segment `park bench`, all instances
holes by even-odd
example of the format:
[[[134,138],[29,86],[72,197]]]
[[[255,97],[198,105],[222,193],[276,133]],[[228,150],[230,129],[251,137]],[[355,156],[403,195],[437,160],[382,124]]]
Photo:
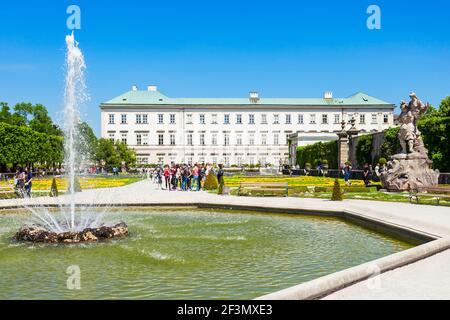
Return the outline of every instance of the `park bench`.
[[[238,195],[245,195],[254,191],[258,193],[253,195],[268,196],[272,196],[279,195],[288,196],[288,182],[241,182],[238,191]]]
[[[420,198],[429,197],[431,197],[431,200],[436,200],[436,205],[440,205],[441,200],[450,201],[450,189],[445,188],[441,188],[437,187],[439,188],[428,188],[420,191],[410,191],[409,194],[409,202],[412,203],[414,199],[416,203],[419,204],[420,202]]]

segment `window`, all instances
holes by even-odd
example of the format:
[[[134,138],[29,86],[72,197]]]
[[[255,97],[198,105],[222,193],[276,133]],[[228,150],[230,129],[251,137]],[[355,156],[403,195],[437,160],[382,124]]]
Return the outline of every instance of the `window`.
[[[322,114],[322,124],[328,124],[328,115],[326,114]]]
[[[136,124],[147,124],[148,122],[148,115],[146,114],[136,114]]]
[[[175,114],[170,114],[170,124],[175,124],[176,122],[176,118]]]
[[[310,117],[310,124],[316,124],[316,115],[315,114],[311,114]]]
[[[192,146],[193,144],[193,135],[192,133],[188,133],[187,136],[187,145],[188,145]]]
[[[162,114],[158,114],[158,124],[163,124],[164,122],[164,115]]]
[[[188,124],[192,124],[193,122],[193,118],[192,114],[187,114],[186,117],[186,123]]]
[[[142,136],[142,144],[144,145],[148,145],[148,133],[143,133]]]
[[[263,133],[265,134],[261,134],[261,144],[263,145],[267,145],[267,134]]]
[[[126,124],[127,122],[127,115],[125,114],[121,114],[121,124]]]
[[[164,134],[158,134],[158,145],[164,145]]]
[[[148,122],[148,115],[147,114],[143,114],[142,117],[142,122],[145,124],[149,123]]]
[[[212,133],[212,145],[217,145],[218,143],[217,137],[217,133]]]
[[[136,116],[136,124],[141,124],[142,122],[142,118],[141,114],[136,114],[135,118]]]
[[[204,146],[205,144],[205,135],[204,133],[200,133],[199,138],[200,145]]]
[[[225,114],[224,117],[224,124],[229,124],[230,122],[230,115],[229,114]]]
[[[142,143],[142,135],[143,134],[140,133],[136,134],[136,143],[137,145],[141,145]]]
[[[291,124],[291,115],[290,114],[286,114],[286,118],[285,121],[286,119],[286,124]]]
[[[237,133],[236,140],[236,145],[242,145],[242,133]]]
[[[224,144],[225,146],[229,145],[229,139],[230,141],[229,137],[229,133],[225,132],[224,133]]]
[[[242,124],[242,115],[241,114],[237,114],[236,117],[236,123],[238,124]]]
[[[388,124],[389,122],[389,115],[388,114],[384,114],[383,117],[383,122],[384,124]]]
[[[298,124],[303,124],[304,122],[303,114],[299,114],[298,117]]]
[[[217,114],[212,114],[212,118],[211,123],[213,124],[217,124],[218,122],[218,118]]]
[[[148,164],[148,157],[146,156],[137,156],[136,158],[137,164],[144,165],[144,164]]]
[[[260,157],[259,160],[260,165],[265,166],[266,166],[267,162],[266,157],[262,156],[264,157]]]
[[[280,134],[276,133],[274,135],[274,145],[279,145],[279,135]]]
[[[267,124],[267,115],[266,114],[262,114],[261,117],[261,124]]]
[[[371,119],[372,117],[372,124],[377,124],[378,123],[377,118],[377,114],[372,114]]]
[[[362,114],[360,116],[360,124],[365,124],[365,116],[366,115]]]
[[[171,133],[173,134],[170,134],[170,145],[175,145],[176,143],[176,141],[175,134]]]
[[[253,133],[249,133],[249,137],[248,140],[249,138],[248,142],[249,140],[249,145],[254,145],[255,143],[255,134]]]
[[[115,119],[114,114],[109,114],[109,124],[114,124],[115,123]]]
[[[274,114],[273,117],[274,121],[272,122],[275,124],[279,124],[279,115],[278,114]]]
[[[253,114],[249,114],[249,124],[255,124],[255,115]]]
[[[199,116],[199,120],[200,124],[205,124],[205,114],[200,114]]]
[[[115,133],[114,132],[110,132],[109,134],[108,132],[108,137],[110,141],[114,142],[115,140]]]
[[[127,144],[127,133],[122,133],[121,136],[121,142],[125,144]]]
[[[335,114],[334,117],[334,124],[339,124],[340,122],[340,115],[339,114]]]
[[[224,156],[224,165],[225,167],[229,167],[230,163],[229,162],[229,157],[228,156]]]
[[[241,167],[243,164],[243,158],[241,156],[237,156],[239,157],[236,157],[236,163],[238,167]]]

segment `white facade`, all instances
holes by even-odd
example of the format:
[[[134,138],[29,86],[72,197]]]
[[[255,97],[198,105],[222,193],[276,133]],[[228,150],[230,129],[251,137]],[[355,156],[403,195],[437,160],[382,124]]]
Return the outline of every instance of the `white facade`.
[[[324,99],[315,99],[312,105],[308,105],[311,99],[259,99],[256,93],[246,99],[197,99],[169,98],[160,94],[153,85],[148,91],[133,90],[108,102],[101,105],[101,137],[123,141],[136,150],[138,161],[143,164],[169,163],[173,161],[179,163],[193,163],[197,162],[222,163],[226,165],[259,164],[263,165],[270,164],[277,165],[289,159],[288,136],[297,131],[302,138],[300,145],[335,139],[336,134],[341,128],[340,122],[355,117],[358,128],[367,132],[384,130],[393,125],[393,104],[362,105],[336,105]],[[319,100],[324,100],[323,105],[316,105]]]

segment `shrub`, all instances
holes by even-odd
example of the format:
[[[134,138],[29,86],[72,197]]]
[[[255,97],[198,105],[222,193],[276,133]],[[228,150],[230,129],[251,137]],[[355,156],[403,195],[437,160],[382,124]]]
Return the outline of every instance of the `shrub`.
[[[49,196],[52,197],[58,197],[58,190],[56,180],[57,179],[53,178],[50,190],[50,192]]]
[[[212,170],[211,170],[206,177],[203,188],[206,190],[213,190],[218,189],[218,181],[216,176]]]
[[[305,167],[306,163],[315,163],[319,158],[319,161],[327,160],[331,168],[337,168],[338,165],[337,160],[338,148],[338,144],[337,140],[324,143],[320,142],[310,145],[297,148],[297,163],[301,168]]]
[[[332,196],[331,200],[334,201],[341,201],[343,200],[343,196],[339,181],[339,179],[335,179]]]
[[[372,153],[373,136],[371,135],[365,135],[360,137],[357,143],[356,150],[356,157],[359,165],[362,166],[366,163],[371,164],[372,162],[372,158],[371,151]]]
[[[379,163],[381,166],[385,166],[387,163],[387,162],[386,158],[382,157],[379,159]]]
[[[75,175],[74,186],[74,192],[81,192],[82,190],[80,182],[78,177],[76,176]],[[68,190],[69,194],[71,191],[71,187],[69,184]]]
[[[218,190],[218,194],[221,195],[223,194],[224,180],[223,176],[220,180],[220,181],[217,182],[219,183]]]

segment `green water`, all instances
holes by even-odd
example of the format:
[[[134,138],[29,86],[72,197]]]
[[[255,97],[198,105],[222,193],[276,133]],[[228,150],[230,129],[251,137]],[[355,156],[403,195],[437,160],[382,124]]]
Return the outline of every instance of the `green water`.
[[[128,223],[131,234],[129,238],[94,244],[60,245],[34,245],[11,243],[10,238],[27,218],[25,213],[0,213],[0,299],[234,299],[248,299],[279,290],[412,247],[411,245],[394,239],[335,219],[304,216],[254,213],[219,210],[183,209],[145,209],[135,208],[111,212],[106,215],[107,220],[123,220]],[[66,284],[68,276],[66,269],[72,265],[80,266],[81,273],[81,290],[69,290]]]

